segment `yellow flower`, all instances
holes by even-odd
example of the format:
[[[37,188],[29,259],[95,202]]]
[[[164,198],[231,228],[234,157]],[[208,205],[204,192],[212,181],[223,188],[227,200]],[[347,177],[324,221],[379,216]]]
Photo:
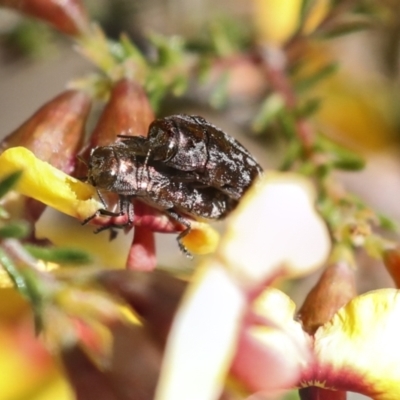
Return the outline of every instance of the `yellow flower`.
[[[23,147],[14,147],[3,152],[0,156],[0,179],[4,178],[11,173],[20,170],[24,171],[21,178],[16,185],[16,190],[21,194],[31,197],[64,213],[77,218],[83,220],[95,214],[97,210],[103,207],[102,203],[96,199],[96,192],[95,188],[68,175],[57,169],[46,162],[40,160],[30,151]]]
[[[338,288],[337,295],[332,301],[340,310],[332,309],[329,304],[320,307],[327,320],[315,328],[305,331],[306,325],[318,321],[312,319],[304,325],[294,316],[296,306],[283,292],[270,286],[276,278],[297,276],[309,273],[324,262],[330,249],[330,241],[325,225],[313,208],[313,194],[310,186],[304,179],[292,174],[267,174],[246,194],[237,210],[232,215],[227,231],[214,255],[202,263],[188,289],[176,316],[169,336],[157,393],[156,400],[185,399],[211,400],[219,397],[225,385],[233,384],[249,395],[256,392],[271,396],[294,387],[309,388],[319,391],[330,390],[359,392],[378,400],[393,400],[400,397],[400,369],[398,348],[400,303],[399,291],[395,289],[378,290],[347,300],[352,293],[351,282]],[[326,278],[328,286],[339,284],[338,278],[349,279],[350,268],[339,267],[335,276],[329,268]],[[340,291],[346,304],[340,308]]]
[[[399,318],[400,312],[400,297],[398,289],[381,289],[356,297],[336,313],[331,320],[319,328],[314,335],[313,351],[315,355],[315,362],[306,367],[301,380],[301,386],[309,386],[318,385],[322,387],[361,393],[370,396],[376,400],[394,400],[400,398],[400,370],[398,346],[398,339],[400,332]]]
[[[232,214],[227,231],[215,255],[204,262],[197,271],[176,317],[169,338],[156,398],[156,400],[218,399],[228,373],[235,363],[235,354],[242,345],[248,350],[258,347],[266,349],[266,357],[262,357],[261,366],[271,359],[270,346],[264,344],[270,342],[271,334],[281,339],[289,352],[281,353],[279,371],[286,371],[281,380],[269,379],[267,373],[263,375],[264,387],[273,390],[294,384],[299,377],[303,366],[308,362],[310,355],[305,334],[298,323],[292,321],[291,328],[287,326],[288,316],[293,317],[294,308],[291,301],[282,300],[283,295],[273,296],[271,290],[268,297],[264,289],[277,277],[296,276],[309,273],[323,263],[329,252],[330,244],[328,233],[323,221],[314,210],[314,195],[310,183],[298,175],[271,173],[261,179],[244,197],[238,208]],[[282,315],[260,312],[266,305],[267,296],[273,303],[285,304]],[[253,378],[259,377],[263,370],[259,370],[257,377],[253,374]]]
[[[66,174],[47,163],[36,158],[33,153],[23,147],[15,147],[5,151],[0,156],[0,179],[17,170],[22,170],[23,174],[15,188],[19,193],[35,199],[63,213],[76,218],[81,221],[91,217],[100,209],[105,207],[98,199],[96,189],[92,186],[76,179]],[[111,247],[114,251],[113,255],[119,252],[114,246],[121,247],[119,251],[126,256],[123,249],[125,242],[113,244],[109,242],[108,235],[97,236],[93,235],[86,240],[82,241],[82,233],[87,236],[88,232],[82,228],[79,223],[75,224],[75,230],[71,225],[69,229],[53,229],[48,225],[44,228],[39,219],[41,237],[46,237],[59,245],[66,244],[89,250],[96,253],[98,257],[113,265],[113,258],[115,259],[114,266],[123,266],[126,258],[121,262],[120,257],[109,257]],[[192,231],[185,237],[183,242],[190,252],[201,254],[212,252],[218,243],[219,237],[215,230],[205,223],[198,221],[194,221]],[[120,235],[122,239],[125,235]]]

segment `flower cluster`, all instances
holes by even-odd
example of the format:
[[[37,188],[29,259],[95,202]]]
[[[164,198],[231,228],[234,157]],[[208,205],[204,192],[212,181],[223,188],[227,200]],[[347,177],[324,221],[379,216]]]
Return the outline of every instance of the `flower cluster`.
[[[346,191],[335,181],[335,170],[360,170],[365,163],[359,156],[320,133],[309,118],[320,104],[312,99],[300,104],[300,87],[314,84],[336,69],[329,63],[312,72],[299,68],[298,76],[290,76],[290,66],[300,66],[310,36],[332,35],[344,27],[338,9],[324,1],[254,1],[255,44],[245,51],[232,43],[222,28],[214,29],[213,50],[194,59],[180,40],[154,36],[150,39],[158,57],[144,56],[125,35],[113,43],[89,17],[80,1],[0,0],[0,4],[41,20],[74,40],[80,53],[95,65],[99,72],[70,83],[69,88],[45,104],[0,143],[0,287],[14,287],[31,303],[36,328],[50,349],[59,352],[76,397],[84,399],[102,395],[104,399],[208,400],[279,396],[291,389],[298,389],[302,399],[344,399],[347,391],[358,392],[379,400],[397,399],[400,395],[400,370],[397,349],[399,298],[398,289],[386,288],[358,295],[356,284],[356,250],[361,249],[383,261],[397,287],[399,283],[400,250],[375,230],[389,222]],[[94,148],[115,143],[119,135],[146,136],[164,93],[180,94],[201,68],[208,64],[208,84],[214,85],[227,72],[232,73],[211,96],[211,102],[244,93],[234,74],[249,74],[253,90],[266,97],[253,121],[253,129],[262,135],[273,125],[279,126],[289,143],[280,172],[268,171],[253,183],[229,217],[222,237],[205,221],[194,220],[182,243],[192,253],[206,255],[189,277],[155,270],[162,262],[156,258],[154,232],[180,234],[186,227],[157,209],[134,199],[133,223],[112,236],[107,230],[93,235],[94,229],[112,228],[123,223],[125,216],[99,215],[106,203],[86,180],[88,161]],[[285,292],[287,282],[313,273],[324,264],[325,269],[299,308]],[[90,134],[86,133],[91,108],[100,101],[105,105]],[[105,194],[108,212],[118,209],[118,195]],[[351,1],[343,1],[341,7],[354,18],[357,12]],[[28,230],[34,223],[34,234]]]

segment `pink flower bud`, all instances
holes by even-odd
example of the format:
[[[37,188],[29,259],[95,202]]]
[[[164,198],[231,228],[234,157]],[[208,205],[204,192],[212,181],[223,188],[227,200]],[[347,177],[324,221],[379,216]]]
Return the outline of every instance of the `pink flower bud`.
[[[84,7],[80,0],[65,0],[61,1],[57,0],[0,0],[0,5],[15,9],[30,16],[40,19],[49,23],[62,32],[69,35],[77,35],[81,34],[89,29],[89,20]]]
[[[384,264],[387,270],[394,281],[397,288],[399,288],[400,286],[400,247],[396,247],[398,248],[387,250],[384,254],[384,259],[383,257]]]
[[[89,98],[85,93],[74,90],[68,90],[48,102],[37,111],[25,122],[18,128],[4,139],[0,145],[0,152],[12,147],[21,146],[25,147],[30,150],[40,159],[67,173],[71,172],[74,166],[77,152],[81,145],[86,121],[90,108],[91,103]]]
[[[304,330],[309,333],[312,334],[322,325],[331,319],[336,312],[349,301],[356,296],[355,282],[354,275],[354,271],[348,263],[343,261],[334,263],[328,266],[313,289],[309,293],[299,312],[299,317],[302,321]]]
[[[128,79],[123,79],[116,83],[112,90],[110,98],[90,138],[90,147],[109,145],[117,140],[117,135],[147,136],[148,127],[154,119],[154,114],[152,110],[146,94],[142,87],[136,83]]]

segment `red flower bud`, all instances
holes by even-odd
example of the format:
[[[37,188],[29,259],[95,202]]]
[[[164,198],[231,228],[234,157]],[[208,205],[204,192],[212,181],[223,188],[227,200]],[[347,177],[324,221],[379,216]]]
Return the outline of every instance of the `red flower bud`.
[[[116,83],[111,93],[111,97],[104,110],[90,138],[89,142],[81,153],[83,159],[89,160],[91,149],[95,147],[108,145],[115,142],[119,134],[147,136],[148,127],[154,118],[154,114],[149,102],[146,94],[142,87],[136,83],[128,79],[123,79]],[[155,247],[153,230],[148,226],[143,225],[139,226],[136,225],[134,237],[127,262],[127,268],[137,270],[152,270],[156,267]],[[148,214],[150,215],[152,210],[138,201],[134,201],[135,205],[135,217],[139,214],[144,217]],[[76,173],[77,176],[84,176],[83,166]]]
[[[74,90],[69,90],[56,97],[43,106],[24,123],[1,142],[0,147],[1,152],[11,147],[20,146],[26,147],[30,150],[40,159],[67,173],[71,172],[75,163],[76,154],[81,145],[86,121],[90,108],[90,99],[85,93]]]
[[[394,281],[397,288],[400,288],[400,247],[396,247],[398,248],[387,250],[384,254],[384,259],[383,257],[384,264],[387,270],[391,276]]]
[[[4,139],[0,144],[0,152],[12,147],[21,146],[25,147],[33,152],[38,158],[51,164],[55,167],[69,173],[73,170],[76,160],[76,154],[81,145],[86,121],[90,108],[90,99],[87,95],[79,91],[71,90],[63,93],[53,99],[43,106],[18,128]],[[25,218],[33,222],[37,220],[45,208],[45,205],[29,198],[25,204]]]
[[[329,321],[338,310],[354,297],[356,296],[354,269],[345,261],[334,263],[328,266],[317,283],[307,296],[300,310],[298,315],[303,324],[303,329],[310,334],[314,334],[318,327]]]
[[[84,6],[80,0],[65,0],[61,1],[57,0],[0,0],[0,5],[15,9],[25,14],[45,21],[50,24],[63,33],[71,35],[77,35],[81,34],[89,29],[89,21]]]
[[[128,79],[121,79],[113,88],[110,99],[105,108],[94,130],[90,140],[91,147],[107,145],[114,142],[120,134],[135,136],[147,136],[148,127],[154,119],[154,114],[152,110],[146,94],[140,85]]]
[[[80,153],[83,159],[88,160],[90,155],[91,149],[98,146],[104,146],[109,145],[115,142],[120,134],[136,136],[138,135],[147,136],[148,127],[154,119],[154,114],[152,110],[146,94],[140,85],[128,79],[123,79],[116,83],[112,90],[110,98],[104,109],[96,126],[88,142]],[[74,174],[77,176],[84,176],[85,172],[83,166],[79,166],[78,171]]]

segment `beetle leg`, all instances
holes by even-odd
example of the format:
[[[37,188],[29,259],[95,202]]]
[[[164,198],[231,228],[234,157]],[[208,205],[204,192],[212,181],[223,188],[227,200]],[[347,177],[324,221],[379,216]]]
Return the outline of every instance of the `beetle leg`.
[[[120,205],[120,215],[125,215],[129,216],[127,222],[122,226],[130,225],[133,223],[134,219],[134,208],[132,202],[132,197],[130,196],[123,196],[121,195],[119,199]]]
[[[183,231],[178,234],[177,239],[178,245],[183,254],[190,259],[194,259],[192,255],[183,244],[181,241],[191,230],[191,225],[188,219],[185,218],[180,215],[174,211],[170,209],[169,210],[165,210],[166,214],[172,218],[186,227]]]
[[[83,225],[85,225],[91,221],[91,220],[100,215],[108,216],[113,217],[117,217],[122,215],[119,211],[118,213],[110,211],[106,209],[99,209],[92,215],[87,218],[80,223]]]
[[[116,223],[101,227],[94,233],[100,232],[106,229],[115,228],[123,228],[127,226],[132,224],[134,219],[134,211],[130,196],[120,196],[119,201],[119,212],[115,213],[110,211],[101,209],[99,212],[101,215],[105,215],[115,217],[126,215],[127,217],[127,221],[120,224]]]
[[[126,135],[121,134],[116,136],[119,138],[122,138],[122,141],[125,141],[130,142],[128,141],[136,142],[140,143],[147,142],[147,137],[140,135],[138,136]]]
[[[244,190],[240,188],[240,189],[232,187],[232,186],[225,185],[220,187],[219,190],[235,201],[239,201],[243,195],[244,194]]]
[[[109,211],[105,209],[101,209],[96,211],[93,215],[85,219],[85,220],[80,224],[85,225],[97,216],[102,215],[114,217],[120,216],[120,213],[116,213]],[[109,225],[97,229],[93,232],[96,234],[106,229],[110,229],[110,241],[116,238],[117,234],[117,233],[114,228],[118,228],[120,226],[116,225]]]
[[[91,221],[91,220],[100,215],[108,216],[113,217],[117,217],[123,215],[121,212],[121,203],[120,206],[120,210],[119,212],[115,212],[107,210],[108,205],[105,201],[104,197],[103,197],[98,189],[96,189],[97,193],[98,196],[100,200],[104,207],[104,209],[100,209],[95,212],[95,213],[84,220],[84,221],[80,224],[85,225]]]
[[[147,166],[150,158],[151,153],[151,149],[149,148],[146,155],[144,162],[144,166]]]
[[[101,209],[91,216],[83,221],[81,225],[84,225],[97,216],[101,215],[113,217],[118,217],[123,215],[127,215],[127,221],[120,224],[114,223],[99,227],[93,232],[96,234],[108,229],[110,230],[110,241],[114,239],[117,235],[116,229],[121,229],[132,224],[134,219],[134,211],[130,196],[120,196],[119,201],[119,212],[113,212],[106,209]]]

